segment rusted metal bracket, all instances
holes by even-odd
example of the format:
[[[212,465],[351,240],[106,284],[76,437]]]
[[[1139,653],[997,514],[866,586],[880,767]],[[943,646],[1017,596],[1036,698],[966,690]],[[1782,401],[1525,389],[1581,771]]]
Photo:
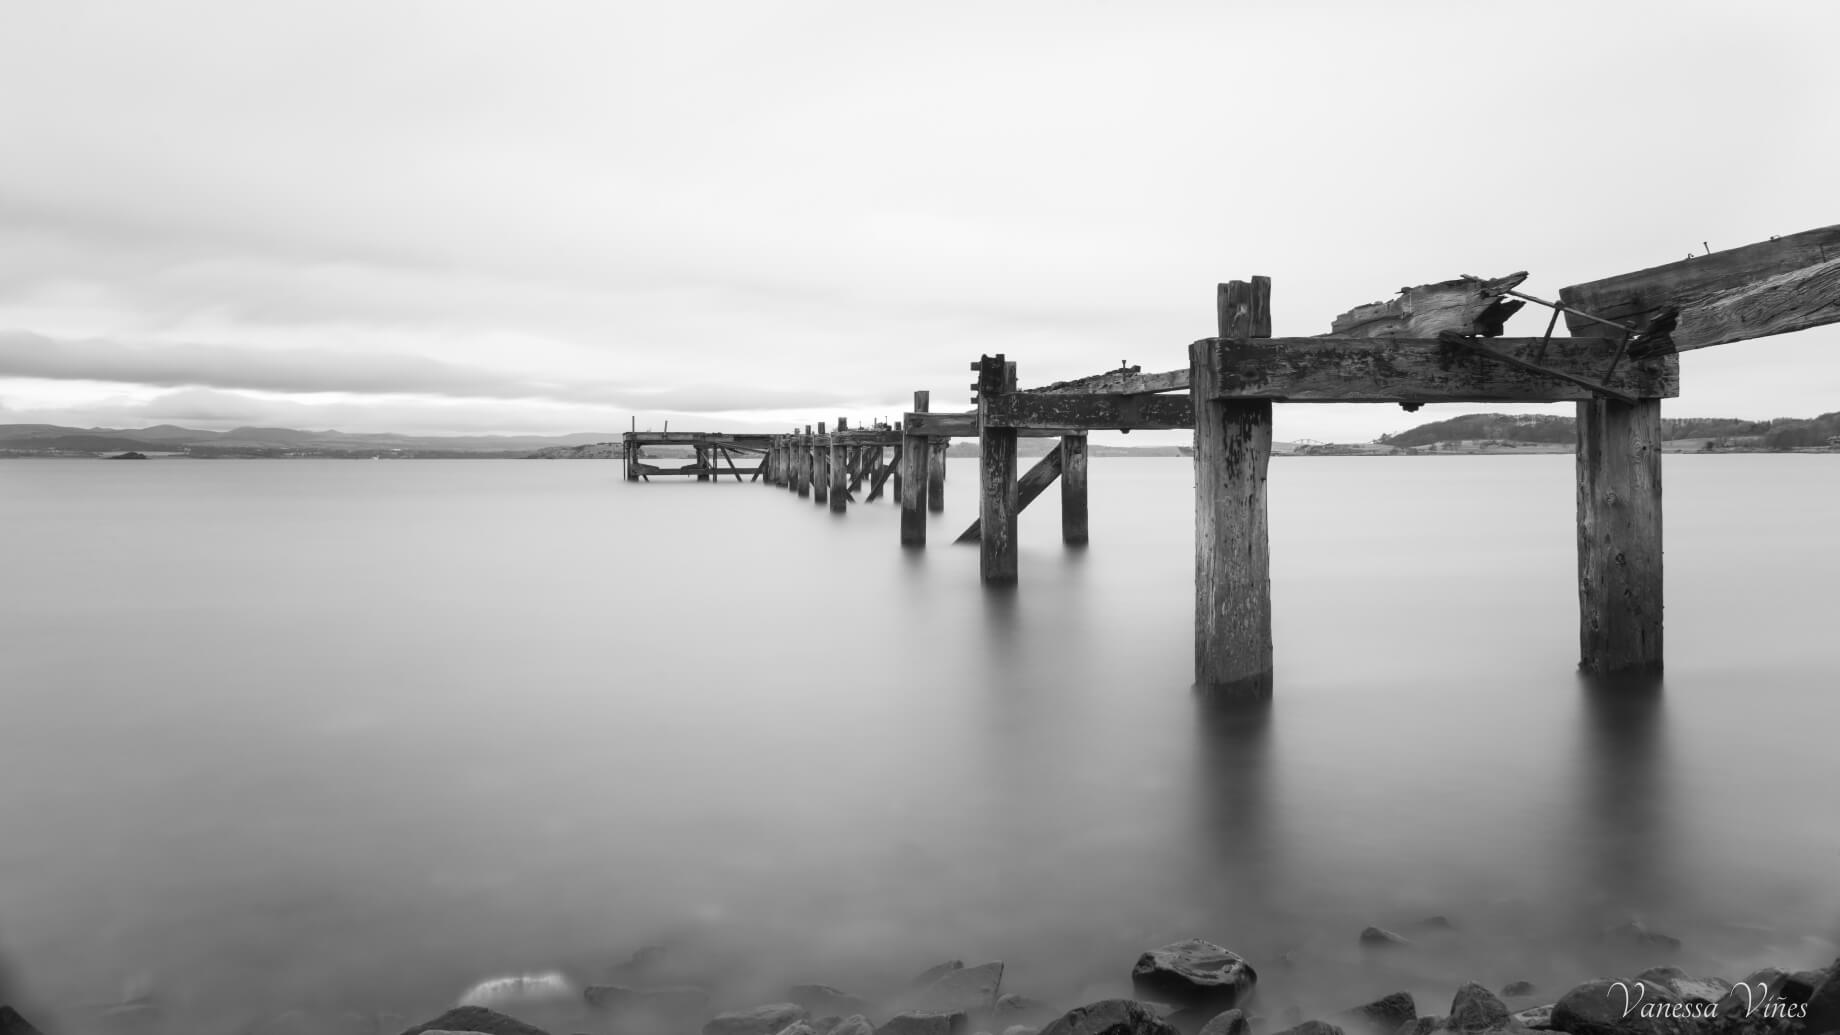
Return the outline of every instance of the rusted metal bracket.
[[[1599,383],[1491,348],[1480,339],[1468,337],[1452,331],[1446,331],[1437,336],[1440,342],[1465,348],[1479,355],[1531,372],[1561,380],[1584,388],[1597,395],[1630,404],[1638,402],[1636,398]]]

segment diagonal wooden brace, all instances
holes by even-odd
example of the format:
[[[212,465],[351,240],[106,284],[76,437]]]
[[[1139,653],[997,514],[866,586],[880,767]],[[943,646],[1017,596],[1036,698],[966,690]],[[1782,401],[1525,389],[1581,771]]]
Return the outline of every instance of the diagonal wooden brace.
[[[1478,339],[1470,338],[1454,332],[1445,331],[1437,336],[1440,342],[1465,348],[1485,357],[1528,371],[1568,382],[1587,389],[1600,396],[1633,405],[1636,398],[1599,383],[1562,371],[1549,368],[1491,348]]]

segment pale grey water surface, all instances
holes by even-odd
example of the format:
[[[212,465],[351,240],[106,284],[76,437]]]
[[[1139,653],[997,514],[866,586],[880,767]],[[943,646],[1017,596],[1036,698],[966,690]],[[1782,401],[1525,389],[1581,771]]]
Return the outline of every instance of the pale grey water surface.
[[[1840,660],[1840,456],[1667,456],[1667,675],[1664,687],[1592,687],[1577,676],[1571,457],[1278,458],[1270,471],[1277,684],[1268,710],[1215,712],[1192,699],[1192,467],[1188,460],[1095,460],[1090,549],[1062,548],[1053,492],[1023,516],[1020,590],[988,593],[977,582],[977,550],[950,544],[975,511],[973,466],[957,460],[926,551],[900,550],[893,506],[857,506],[845,518],[761,484],[622,483],[616,462],[14,461],[0,465],[0,947],[11,995],[66,1031],[87,1030],[93,1006],[151,987],[169,1030],[225,1030],[291,1006],[423,1012],[491,974],[560,968],[589,981],[642,945],[663,939],[749,963],[720,994],[741,1004],[789,979],[871,987],[950,957],[1008,960],[1006,987],[1057,1000],[1116,991],[1141,948],[1197,934],[1242,950],[1280,987],[1279,952],[1352,969],[1358,930],[1443,913],[1471,934],[1454,975],[1347,969],[1330,997],[1414,981],[1428,996],[1464,977],[1570,979],[1593,966],[1580,935],[1633,909],[1705,967],[1826,963],[1840,928],[1840,827],[1832,806]]]

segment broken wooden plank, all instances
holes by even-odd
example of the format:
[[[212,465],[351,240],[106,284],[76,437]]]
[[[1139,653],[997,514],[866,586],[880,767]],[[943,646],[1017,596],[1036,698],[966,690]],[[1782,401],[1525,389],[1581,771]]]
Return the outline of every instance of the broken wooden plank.
[[[1066,382],[1056,385],[1028,390],[1028,394],[1151,394],[1188,389],[1190,381],[1190,372],[1186,369],[1162,372],[1096,375],[1108,379],[1102,382],[1082,378],[1093,383]]]
[[[1466,276],[1452,280],[1401,289],[1397,298],[1360,306],[1332,320],[1331,336],[1361,338],[1383,337],[1430,338],[1444,331],[1488,337],[1501,336],[1506,320],[1526,304],[1504,295],[1527,279],[1527,272],[1518,272],[1501,278],[1487,279]]]
[[[1039,460],[1017,481],[1015,495],[1015,510],[1017,514],[1024,510],[1051,484],[1064,473],[1063,449],[1058,445]],[[980,541],[982,522],[980,518],[975,520],[953,541],[957,543]]]
[[[983,405],[983,419],[988,426],[1009,428],[1026,427],[1067,431],[1101,429],[1185,429],[1193,426],[1193,406],[1187,395],[1060,395],[1015,393],[988,398]]]
[[[1250,398],[1300,402],[1537,402],[1580,401],[1596,397],[1589,389],[1436,339],[1358,338],[1258,338],[1239,342],[1205,339],[1218,367],[1216,398]],[[1604,385],[1634,398],[1667,398],[1679,395],[1678,358],[1665,356],[1622,363]],[[1539,365],[1593,382],[1609,367],[1617,342],[1596,338],[1553,338]],[[1491,351],[1526,361],[1542,340],[1533,338],[1497,338],[1486,343]]]
[[[1031,393],[1077,393],[1114,392],[1119,390],[1114,386],[1141,373],[1141,367],[1121,364],[1121,368],[1079,378],[1053,383],[1024,391]]]
[[[1763,337],[1840,322],[1840,224],[1564,288],[1559,292],[1560,301],[1591,314],[1644,329],[1670,309],[1678,310],[1675,327],[1667,333],[1675,352]],[[1598,334],[1589,322],[1568,312],[1565,319],[1573,334]]]

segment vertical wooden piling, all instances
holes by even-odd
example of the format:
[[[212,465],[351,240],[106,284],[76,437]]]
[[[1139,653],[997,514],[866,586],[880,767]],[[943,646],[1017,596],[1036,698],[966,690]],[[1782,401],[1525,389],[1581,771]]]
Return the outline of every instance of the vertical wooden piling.
[[[1577,402],[1577,524],[1581,670],[1592,673],[1660,672],[1663,666],[1662,442],[1659,399],[1644,399],[1632,404],[1606,399]]]
[[[627,481],[638,481],[637,462],[637,447],[633,439],[627,438],[623,444],[624,462],[625,467],[624,474]]]
[[[813,441],[812,454],[813,460],[812,499],[815,504],[825,504],[828,500],[829,478],[829,438],[824,421],[817,424],[817,436]]]
[[[807,498],[811,493],[812,452],[811,447],[811,425],[806,425],[802,436],[798,436],[797,455],[797,464],[798,470],[795,480],[796,490],[800,498]]]
[[[902,480],[913,489],[898,496],[901,508],[901,522],[900,541],[903,546],[924,546],[926,538],[926,513],[924,507],[926,496],[926,482],[925,469],[927,439],[922,435],[904,433],[896,477],[900,478],[904,470],[906,477]],[[930,391],[915,391],[913,403],[914,413],[930,413]],[[902,493],[902,481],[897,481],[897,494]]]
[[[1060,476],[1063,542],[1070,545],[1085,545],[1089,535],[1087,478],[1088,464],[1088,437],[1085,433],[1061,436],[1062,472]]]
[[[972,366],[979,374],[978,386],[980,418],[980,570],[982,581],[987,584],[1014,584],[1018,579],[1016,454],[1018,450],[1016,429],[989,427],[981,418],[993,397],[1013,390],[1015,383],[1014,367],[1000,354],[994,357],[986,356]]]
[[[848,492],[848,467],[845,454],[846,447],[839,442],[837,433],[847,430],[847,422],[845,418],[839,418],[836,428],[831,437],[827,455],[827,467],[829,478],[829,505],[832,513],[842,513],[847,510]]]
[[[935,513],[944,512],[945,505],[946,460],[950,442],[948,438],[941,438],[928,439],[926,473],[927,471],[927,502],[929,511]]]
[[[1190,346],[1190,376],[1195,416],[1196,534],[1196,686],[1203,692],[1224,697],[1256,699],[1270,697],[1273,677],[1269,547],[1266,484],[1272,438],[1272,404],[1268,401],[1216,400],[1211,397],[1218,382],[1211,342],[1203,340]],[[1255,277],[1250,283],[1239,281],[1220,285],[1217,302],[1220,337],[1242,339],[1271,336],[1268,277]]]

